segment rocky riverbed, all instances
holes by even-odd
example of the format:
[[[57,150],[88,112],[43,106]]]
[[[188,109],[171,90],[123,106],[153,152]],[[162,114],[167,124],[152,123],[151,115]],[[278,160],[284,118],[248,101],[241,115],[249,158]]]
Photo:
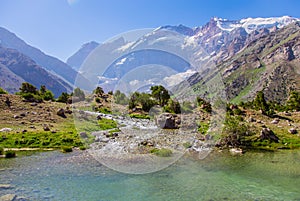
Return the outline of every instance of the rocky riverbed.
[[[94,138],[94,142],[89,145],[89,151],[92,155],[103,163],[114,169],[117,167],[120,170],[120,165],[127,168],[120,171],[130,172],[141,170],[146,171],[150,171],[151,167],[156,169],[174,162],[187,151],[196,152],[203,156],[208,154],[213,146],[214,142],[209,135],[203,135],[198,132],[196,122],[201,116],[196,113],[185,115],[175,115],[167,113],[164,113],[151,119],[143,119],[131,118],[128,116],[124,116],[85,111],[84,114],[99,119],[103,118],[115,120],[118,124],[118,128],[116,129],[100,131],[95,131],[91,133]],[[156,150],[169,150],[171,154],[166,157],[161,157],[152,153]],[[164,129],[164,125],[168,125],[168,129]],[[83,111],[79,112],[83,115]],[[172,124],[174,128],[170,127]]]

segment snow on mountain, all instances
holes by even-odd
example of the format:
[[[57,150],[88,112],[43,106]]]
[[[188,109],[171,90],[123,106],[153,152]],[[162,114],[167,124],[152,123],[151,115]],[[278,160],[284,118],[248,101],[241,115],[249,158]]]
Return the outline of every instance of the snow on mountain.
[[[289,16],[284,16],[282,17],[259,18],[246,18],[239,21],[235,21],[219,18],[214,18],[214,21],[216,21],[218,26],[221,30],[230,32],[237,28],[241,27],[245,29],[247,33],[251,33],[252,31],[257,30],[263,28],[268,28],[276,26],[277,28],[281,28],[293,22],[299,21],[300,19],[291,17]]]

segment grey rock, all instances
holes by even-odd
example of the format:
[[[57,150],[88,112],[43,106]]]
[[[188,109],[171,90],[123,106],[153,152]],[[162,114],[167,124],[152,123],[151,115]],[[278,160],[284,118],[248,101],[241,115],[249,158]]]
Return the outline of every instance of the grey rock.
[[[57,111],[57,115],[62,117],[65,118],[66,118],[65,111],[63,108],[61,108]]]
[[[279,119],[275,119],[270,122],[273,124],[278,124],[279,123]]]
[[[268,140],[276,142],[276,143],[279,142],[279,139],[274,133],[271,129],[267,128],[263,128],[261,131],[260,138],[262,140]]]
[[[292,134],[297,134],[298,132],[295,128],[291,128],[287,131]]]
[[[88,136],[86,132],[81,132],[80,135],[81,138],[88,138]]]
[[[14,194],[8,194],[1,196],[0,199],[2,201],[16,201],[14,200],[18,197]]]

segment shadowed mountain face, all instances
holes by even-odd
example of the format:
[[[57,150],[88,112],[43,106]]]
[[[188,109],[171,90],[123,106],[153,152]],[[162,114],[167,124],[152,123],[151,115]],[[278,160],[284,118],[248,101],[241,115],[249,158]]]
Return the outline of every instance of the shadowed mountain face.
[[[72,85],[74,84],[76,79],[84,80],[81,82],[86,84],[90,83],[86,79],[65,63],[54,57],[47,55],[40,50],[27,44],[13,33],[12,33],[5,29],[0,27],[0,45],[7,48],[10,48],[18,50],[21,53],[31,58],[32,59],[39,65],[52,73],[57,75],[64,79]],[[82,86],[83,88],[87,86],[83,86]]]
[[[0,45],[0,73],[1,71],[0,77],[1,83],[0,81],[0,86],[9,92],[12,93],[18,92],[22,82],[28,82],[34,85],[38,88],[42,85],[45,85],[47,89],[51,90],[57,98],[62,92],[72,91],[72,87],[62,79],[50,73],[46,70],[40,66],[36,64],[33,60],[21,53],[16,50],[2,47]]]

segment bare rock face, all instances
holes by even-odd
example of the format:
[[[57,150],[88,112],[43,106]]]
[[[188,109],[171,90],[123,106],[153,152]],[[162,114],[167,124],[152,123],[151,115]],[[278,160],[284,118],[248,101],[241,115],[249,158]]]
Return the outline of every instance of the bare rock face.
[[[277,143],[279,142],[279,138],[275,135],[273,131],[268,128],[264,128],[261,130],[260,139],[263,140],[268,140],[273,141]]]
[[[178,129],[180,126],[180,116],[176,115],[177,114],[164,113],[160,115],[156,118],[156,123],[160,128],[165,129]]]

